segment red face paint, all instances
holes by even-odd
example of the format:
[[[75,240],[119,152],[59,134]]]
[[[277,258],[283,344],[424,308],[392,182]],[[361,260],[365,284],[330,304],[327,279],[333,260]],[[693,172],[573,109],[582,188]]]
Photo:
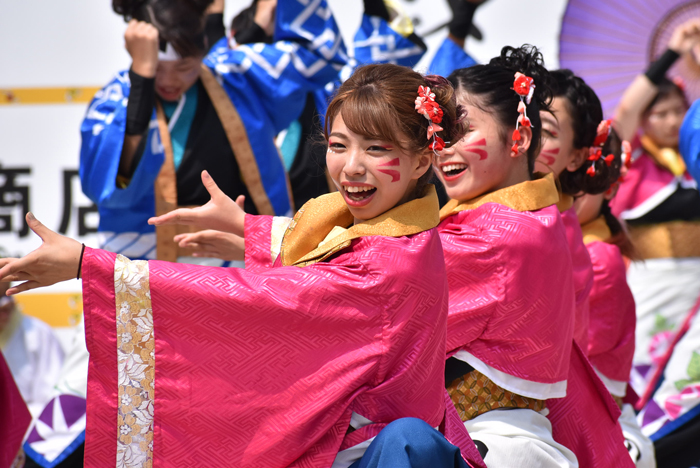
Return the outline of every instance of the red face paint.
[[[392,182],[400,181],[400,175],[399,171],[388,169],[378,169],[378,171],[386,174],[392,176]],[[395,158],[388,162],[379,165],[376,167],[399,166],[400,164],[399,158]]]
[[[479,140],[474,142],[465,143],[463,147],[464,151],[476,154],[479,156],[479,160],[484,160],[488,158],[488,154],[486,150],[479,147],[486,147],[486,142],[485,137]]]
[[[555,156],[559,154],[560,150],[559,148],[555,148],[555,149],[546,150],[541,152],[540,155],[541,158],[544,159],[545,164],[551,166],[556,161],[556,157]]]

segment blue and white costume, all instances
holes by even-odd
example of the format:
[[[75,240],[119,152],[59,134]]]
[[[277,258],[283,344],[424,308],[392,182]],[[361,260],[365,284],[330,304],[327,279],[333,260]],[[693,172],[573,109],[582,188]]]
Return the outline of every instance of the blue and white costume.
[[[337,26],[325,0],[311,2],[296,0],[279,3],[276,14],[275,43],[270,45],[258,43],[230,48],[225,38],[216,43],[203,62],[226,92],[242,120],[257,165],[264,190],[276,215],[290,214],[292,210],[284,167],[274,143],[274,136],[288,125],[302,110],[307,92],[314,91],[337,78],[339,71],[348,61]],[[121,72],[107,86],[97,93],[89,107],[81,128],[82,138],[80,172],[83,191],[97,204],[100,216],[101,247],[134,258],[154,259],[156,240],[154,228],[146,223],[155,213],[154,183],[165,160],[165,156],[155,111],[152,115],[142,156],[127,186],[121,189],[116,183],[126,127],[126,111],[130,89],[128,72]]]

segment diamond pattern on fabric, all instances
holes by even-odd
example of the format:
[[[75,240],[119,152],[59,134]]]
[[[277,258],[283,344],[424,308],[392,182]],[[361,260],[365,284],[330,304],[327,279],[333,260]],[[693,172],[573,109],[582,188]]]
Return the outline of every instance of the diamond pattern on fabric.
[[[447,390],[461,418],[465,422],[494,409],[505,408],[512,408],[531,409],[538,412],[545,409],[545,401],[527,398],[504,389],[494,383],[484,375],[477,371],[473,371],[455,380],[448,386]]]

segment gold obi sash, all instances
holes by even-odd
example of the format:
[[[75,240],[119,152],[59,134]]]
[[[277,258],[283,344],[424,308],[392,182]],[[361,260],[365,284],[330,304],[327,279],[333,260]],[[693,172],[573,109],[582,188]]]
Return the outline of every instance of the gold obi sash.
[[[489,411],[502,408],[509,408],[530,409],[538,412],[544,410],[546,406],[546,401],[529,398],[511,392],[500,387],[478,371],[474,370],[455,380],[447,387],[448,393],[463,423]]]
[[[249,142],[247,132],[239,115],[230,99],[207,66],[202,64],[199,77],[218,115],[232,149],[244,183],[259,214],[264,215],[274,215],[274,210],[263,186],[258,165]],[[166,119],[161,104],[156,100],[156,110],[159,132],[165,155],[165,159],[155,183],[155,195],[156,217],[179,208],[177,201],[177,184],[172,145]],[[195,226],[163,225],[156,227],[156,252],[158,260],[177,261],[178,257],[191,255],[191,249],[181,249],[173,240],[174,235],[202,230]],[[293,199],[290,192],[290,204]]]
[[[629,226],[629,233],[631,240],[642,259],[667,258],[679,258],[700,257],[700,221],[674,221],[658,224],[642,226]]]
[[[330,193],[311,200],[304,205],[297,213],[284,234],[280,254],[283,266],[304,266],[322,261],[350,245],[352,240],[365,236],[379,236],[398,237],[416,234],[436,227],[439,223],[438,209],[439,204],[434,185],[427,185],[420,197],[395,207],[375,218],[351,226],[354,220],[340,192]],[[336,236],[329,236],[332,230],[337,227],[350,227],[346,230],[340,230]]]

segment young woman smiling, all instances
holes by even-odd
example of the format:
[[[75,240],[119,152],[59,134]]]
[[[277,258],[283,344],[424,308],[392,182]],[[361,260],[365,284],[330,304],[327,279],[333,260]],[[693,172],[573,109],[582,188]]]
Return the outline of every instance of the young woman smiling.
[[[91,358],[86,458],[113,460],[117,455],[130,454],[164,464],[199,464],[280,467],[291,465],[347,467],[359,460],[375,436],[392,421],[408,417],[427,433],[437,463],[467,466],[455,448],[433,429],[445,421],[446,409],[442,380],[447,314],[447,289],[441,244],[436,228],[440,220],[434,187],[425,185],[437,142],[458,140],[463,133],[452,89],[444,80],[434,80],[394,64],[362,67],[341,87],[327,114],[326,132],[329,139],[328,168],[339,191],[308,201],[293,219],[248,215],[220,190],[205,171],[202,178],[212,200],[201,208],[177,210],[151,221],[155,224],[185,222],[244,236],[246,269],[203,267],[156,261],[132,261],[105,251],[83,248],[75,241],[51,232],[29,214],[29,225],[44,239],[43,246],[22,259],[2,259],[0,279],[26,281],[10,290],[12,294],[83,275],[87,343]],[[415,102],[421,93],[431,100],[431,120],[415,111]],[[463,444],[459,444],[467,458],[481,460],[460,423]],[[182,450],[182,440],[191,441],[194,450]],[[196,411],[196,425],[182,418]]]

